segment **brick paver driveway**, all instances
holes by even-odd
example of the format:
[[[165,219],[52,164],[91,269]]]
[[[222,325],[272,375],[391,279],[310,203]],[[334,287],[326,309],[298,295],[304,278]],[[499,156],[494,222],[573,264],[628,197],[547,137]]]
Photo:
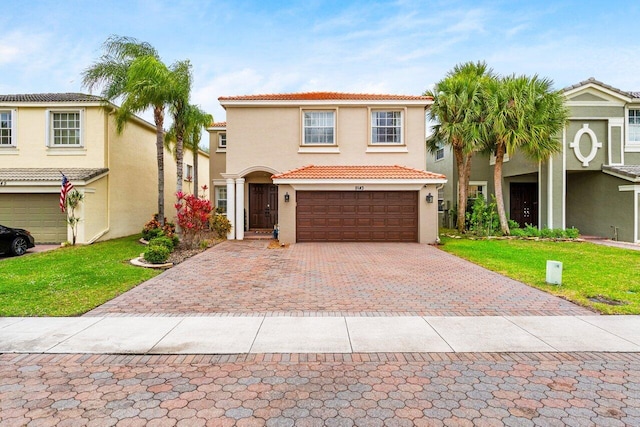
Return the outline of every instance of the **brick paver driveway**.
[[[594,313],[564,300],[504,277],[427,245],[384,243],[306,243],[278,249],[268,249],[266,241],[237,241],[223,243],[179,265],[92,311],[87,315],[142,314],[185,315],[201,313],[211,314],[276,315],[468,315],[585,315]]]

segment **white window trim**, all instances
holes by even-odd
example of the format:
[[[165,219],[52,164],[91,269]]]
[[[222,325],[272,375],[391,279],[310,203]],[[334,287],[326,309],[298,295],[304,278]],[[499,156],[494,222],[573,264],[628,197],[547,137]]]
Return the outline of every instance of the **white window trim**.
[[[47,109],[45,112],[45,145],[50,150],[63,150],[84,149],[85,145],[84,124],[84,109]],[[80,125],[80,143],[76,145],[54,145],[51,139],[53,136],[51,127],[52,125],[52,115],[55,113],[79,113]]]
[[[300,108],[300,147],[333,147],[338,146],[338,108],[325,108],[327,109],[319,108]],[[333,143],[309,143],[305,142],[305,128],[304,113],[313,113],[315,112],[323,113],[328,112],[332,112],[334,117],[333,124]]]
[[[17,128],[18,130],[17,123],[17,110],[9,108],[0,108],[0,112],[9,112],[11,117],[10,119],[11,121],[11,139],[10,144],[0,144],[0,149],[4,148],[5,149],[15,149],[17,146]]]
[[[470,181],[468,184],[469,188],[471,186],[477,186],[482,188],[482,194],[486,201],[488,198],[488,193],[487,195],[488,189],[488,182],[486,181]],[[469,197],[469,194],[467,194],[467,197]]]
[[[437,145],[439,147],[434,154],[435,161],[437,162],[442,161],[444,160],[446,155],[445,150],[445,144],[442,142],[438,142]],[[438,153],[441,152],[442,152],[442,156],[440,157],[438,157]]]
[[[390,146],[395,147],[402,146],[406,146],[405,139],[406,125],[405,121],[406,115],[406,108],[374,108],[368,107],[368,134],[369,132],[368,141],[368,146],[371,147]],[[400,121],[400,142],[373,142],[373,129],[374,127],[373,114],[379,112],[401,112]]]
[[[491,153],[490,156],[489,160],[489,164],[493,166],[496,162],[496,157],[494,153]],[[510,159],[509,154],[505,152],[503,159],[503,163],[505,163],[509,161]]]
[[[219,190],[222,189],[227,190],[227,186],[216,186],[218,185],[214,186],[215,207],[216,211],[217,210],[219,206],[219,204],[218,206],[219,201],[224,200],[226,203],[227,209],[228,211],[228,192],[225,199],[219,197]],[[228,212],[224,211],[226,212],[222,212],[222,214],[226,214]]]
[[[640,141],[629,141],[630,134],[629,117],[629,110],[640,110],[640,105],[636,106],[635,105],[630,107],[628,106],[625,107],[625,116],[624,121],[625,125],[624,128],[625,138],[624,136],[625,143],[624,152],[640,152]]]
[[[217,151],[220,152],[225,152],[227,147],[227,141],[226,136],[227,136],[226,132],[222,132],[218,134],[218,140]],[[225,142],[223,146],[222,142],[222,138],[224,134],[224,140]]]

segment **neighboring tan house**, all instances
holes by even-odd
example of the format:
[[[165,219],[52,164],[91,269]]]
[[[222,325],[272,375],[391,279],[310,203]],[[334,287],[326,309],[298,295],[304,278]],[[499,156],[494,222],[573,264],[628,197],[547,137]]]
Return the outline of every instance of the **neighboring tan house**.
[[[562,151],[547,161],[539,164],[528,159],[518,151],[503,164],[503,188],[506,210],[510,217],[522,225],[526,223],[540,227],[557,228],[577,227],[584,234],[640,243],[640,92],[624,92],[591,78],[563,90],[570,113],[570,119],[562,135]],[[430,170],[446,174],[452,178],[439,194],[442,225],[454,227],[452,214],[457,196],[457,172],[450,147],[444,147],[436,153],[429,155],[427,165]],[[476,155],[473,160],[470,182],[470,198],[481,193],[486,197],[493,195],[493,159],[487,156]]]
[[[0,224],[27,229],[34,235],[37,243],[58,243],[71,240],[71,232],[66,223],[66,214],[61,212],[59,201],[62,173],[66,175],[73,185],[85,198],[76,213],[79,218],[77,243],[90,243],[138,233],[157,210],[157,171],[155,126],[135,116],[129,122],[121,135],[117,134],[113,112],[116,107],[110,104],[106,107],[100,97],[75,93],[54,93],[48,94],[0,95]],[[165,214],[171,221],[175,216],[176,163],[170,154],[165,154]],[[208,183],[208,156],[203,152],[200,156],[200,183]],[[185,165],[193,166],[193,155],[185,151]],[[185,181],[184,188],[190,190],[189,181]],[[185,180],[190,166],[185,166]]]
[[[314,241],[402,241],[432,243],[437,240],[438,234],[436,194],[438,187],[446,182],[445,176],[426,171],[425,111],[432,102],[430,97],[313,92],[305,93],[220,97],[219,101],[226,110],[227,122],[213,124],[210,129],[211,198],[234,224],[229,239],[243,239],[245,230],[256,229],[269,230],[278,224],[280,243]]]

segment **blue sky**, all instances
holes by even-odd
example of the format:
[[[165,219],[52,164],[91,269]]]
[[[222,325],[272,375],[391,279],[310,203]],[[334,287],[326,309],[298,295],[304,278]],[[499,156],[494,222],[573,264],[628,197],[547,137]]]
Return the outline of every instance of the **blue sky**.
[[[558,89],[592,77],[624,90],[640,90],[640,36],[636,27],[640,21],[640,2],[631,0],[535,1],[504,0],[396,1],[279,1],[107,0],[25,1],[9,0],[3,3],[0,21],[0,93],[87,92],[81,85],[80,73],[100,56],[100,45],[112,34],[131,36],[150,43],[157,48],[166,63],[189,58],[193,64],[194,78],[192,101],[212,113],[217,122],[226,118],[216,98],[225,95],[311,91],[331,91],[412,94],[420,94],[440,79],[458,62],[484,60],[499,74],[536,74],[553,79]]]

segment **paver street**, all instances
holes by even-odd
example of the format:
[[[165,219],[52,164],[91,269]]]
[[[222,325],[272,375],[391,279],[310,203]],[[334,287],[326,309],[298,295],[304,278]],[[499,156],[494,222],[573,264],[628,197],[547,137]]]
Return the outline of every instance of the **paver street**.
[[[318,354],[305,355],[173,356],[0,355],[0,423],[4,426],[40,425],[107,425],[130,426],[140,425],[229,426],[319,426],[506,425],[529,426],[538,425],[611,426],[640,425],[640,354],[458,354],[373,354],[348,355]]]

